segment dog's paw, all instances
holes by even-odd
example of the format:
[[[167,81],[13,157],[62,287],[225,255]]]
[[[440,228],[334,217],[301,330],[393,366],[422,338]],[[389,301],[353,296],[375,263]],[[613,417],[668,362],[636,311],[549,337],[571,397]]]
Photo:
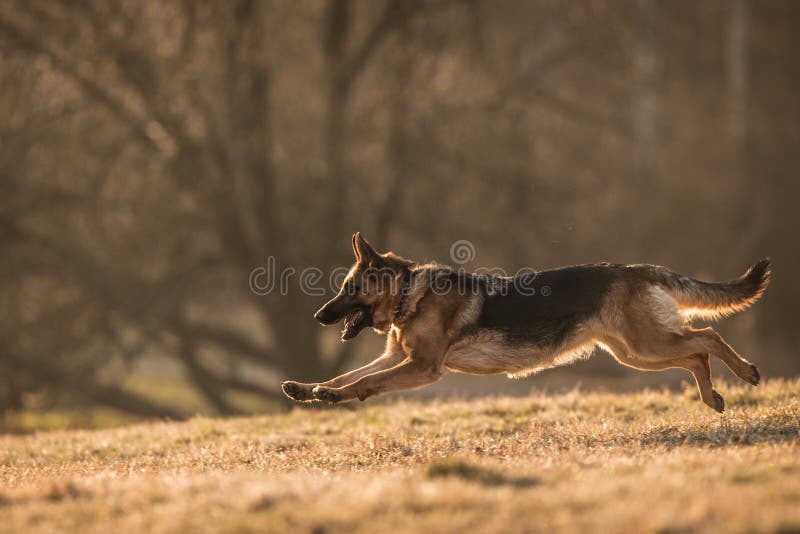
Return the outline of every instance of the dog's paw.
[[[714,406],[712,406],[717,412],[722,413],[724,412],[725,402],[724,404],[724,399],[721,394],[716,391],[712,391]]]
[[[325,402],[333,404],[340,402],[343,398],[342,394],[339,390],[332,388],[324,386],[316,386],[312,392],[315,399]]]
[[[281,384],[282,391],[285,395],[290,398],[297,401],[309,401],[314,400],[314,396],[311,387],[308,385],[292,381],[286,381]]]
[[[755,365],[751,364],[749,366],[749,372],[744,376],[742,378],[749,383],[754,386],[758,385],[760,381],[760,375]]]

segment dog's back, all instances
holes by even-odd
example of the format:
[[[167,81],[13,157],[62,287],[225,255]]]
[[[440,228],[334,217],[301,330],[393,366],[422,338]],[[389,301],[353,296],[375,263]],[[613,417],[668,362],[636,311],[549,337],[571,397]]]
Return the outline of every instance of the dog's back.
[[[619,279],[621,266],[605,264],[589,264],[523,274],[507,280],[501,290],[487,292],[480,315],[473,326],[477,329],[491,329],[505,332],[511,341],[530,343],[551,343],[562,339],[586,319],[599,313],[604,298],[615,280]]]

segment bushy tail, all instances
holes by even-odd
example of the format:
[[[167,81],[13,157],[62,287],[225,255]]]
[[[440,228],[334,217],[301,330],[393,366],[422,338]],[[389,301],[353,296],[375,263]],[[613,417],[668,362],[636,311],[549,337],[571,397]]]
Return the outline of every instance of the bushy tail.
[[[760,261],[751,267],[739,279],[718,283],[710,283],[676,275],[667,282],[669,292],[677,301],[682,314],[691,318],[699,318],[711,320],[730,315],[748,308],[759,299],[768,286],[771,276],[771,260],[767,258]]]

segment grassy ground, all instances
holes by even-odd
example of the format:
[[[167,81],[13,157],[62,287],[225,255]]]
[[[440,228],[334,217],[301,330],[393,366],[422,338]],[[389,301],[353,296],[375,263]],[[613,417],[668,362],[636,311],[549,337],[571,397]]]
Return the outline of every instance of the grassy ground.
[[[567,395],[437,401],[388,400],[320,410],[300,407],[287,414],[226,420],[197,418],[185,423],[152,423],[95,431],[58,431],[0,438],[0,523],[3,531],[158,532],[208,531],[377,532],[387,531],[488,532],[560,531],[659,532],[691,530],[747,532],[800,530],[800,381],[771,381],[757,388],[720,384],[729,409],[720,416],[699,402],[693,389],[677,393],[648,391],[634,394],[571,393]]]

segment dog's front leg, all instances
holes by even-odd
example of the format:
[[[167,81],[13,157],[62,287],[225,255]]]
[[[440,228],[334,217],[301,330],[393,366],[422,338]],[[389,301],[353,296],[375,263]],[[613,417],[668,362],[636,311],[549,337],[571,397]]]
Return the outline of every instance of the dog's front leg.
[[[387,343],[384,353],[378,358],[358,369],[348,372],[321,384],[317,383],[308,384],[291,381],[286,381],[281,384],[284,394],[297,401],[310,401],[317,400],[312,392],[316,386],[325,386],[331,388],[342,387],[370,374],[390,368],[403,361],[407,357],[400,345],[394,332],[390,332],[387,337]]]
[[[401,362],[390,368],[364,376],[347,385],[339,387],[318,386],[313,389],[314,398],[324,401],[334,403],[356,399],[364,400],[371,396],[390,391],[414,389],[438,381],[443,375],[445,358],[449,344],[444,327],[436,313],[431,312],[427,315],[419,315],[416,320],[417,328],[409,327],[398,333],[397,345],[409,356]]]
[[[319,384],[315,383],[302,383],[294,381],[285,381],[281,383],[281,389],[286,396],[294,400],[304,402],[308,402],[316,400],[313,394],[313,389]]]
[[[334,403],[358,399],[363,400],[374,395],[390,391],[414,389],[437,381],[443,376],[443,366],[438,362],[433,362],[426,360],[408,359],[394,367],[365,376],[354,382],[342,387],[334,388],[321,385],[314,388],[313,393],[315,398],[327,402]]]
[[[406,359],[407,355],[403,350],[397,338],[396,333],[393,331],[387,335],[387,340],[385,349],[382,355],[370,363],[362,367],[344,374],[318,385],[333,388],[337,388],[345,386],[365,376],[393,367]]]

